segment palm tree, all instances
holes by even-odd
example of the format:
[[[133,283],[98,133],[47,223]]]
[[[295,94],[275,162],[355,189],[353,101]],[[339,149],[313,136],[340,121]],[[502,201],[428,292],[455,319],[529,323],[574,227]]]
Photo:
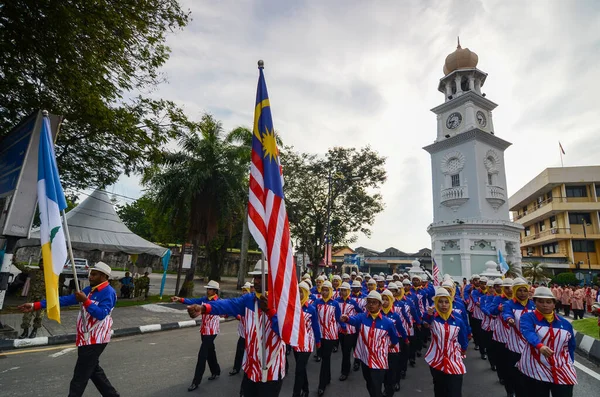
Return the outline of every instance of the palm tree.
[[[523,263],[522,266],[523,272],[523,276],[531,280],[532,283],[541,282],[550,277],[549,273],[548,273],[546,268],[546,264],[535,261],[530,263]]]
[[[506,262],[508,266],[508,270],[505,276],[511,278],[515,279],[513,278],[521,277],[521,270],[519,266],[511,261]]]
[[[172,211],[173,221],[187,219],[188,237],[193,244],[192,263],[179,294],[185,297],[192,292],[194,275],[200,246],[204,246],[207,259],[210,265],[210,279],[220,279],[219,267],[226,252],[226,246],[231,234],[233,223],[238,220],[243,206],[243,198],[246,193],[247,164],[242,147],[230,144],[225,138],[221,123],[209,114],[204,114],[200,122],[191,126],[190,131],[182,134],[178,142],[179,150],[174,152],[165,151],[155,167],[144,175],[143,183],[148,186],[160,209],[164,211]]]

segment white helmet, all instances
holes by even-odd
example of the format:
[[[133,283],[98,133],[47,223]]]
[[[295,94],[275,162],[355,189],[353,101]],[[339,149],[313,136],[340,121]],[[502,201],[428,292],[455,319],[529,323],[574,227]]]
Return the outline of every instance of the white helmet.
[[[556,300],[556,298],[550,289],[546,287],[542,286],[536,288],[533,295],[533,299],[539,298],[548,299],[552,299]]]

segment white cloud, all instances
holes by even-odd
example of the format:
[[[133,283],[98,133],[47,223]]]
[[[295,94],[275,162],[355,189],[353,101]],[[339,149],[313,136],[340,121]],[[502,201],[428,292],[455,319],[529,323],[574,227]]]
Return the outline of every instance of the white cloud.
[[[494,113],[496,135],[514,143],[506,152],[508,187],[511,194],[545,168],[560,165],[557,140],[561,141],[566,150],[565,165],[593,164],[598,158],[597,94],[600,90],[598,71],[600,51],[600,6],[596,1],[565,2],[560,0],[539,2],[505,1],[408,1],[366,2],[362,1],[292,2],[268,1],[188,1],[182,3],[191,9],[193,19],[189,26],[168,39],[173,52],[164,70],[169,81],[153,94],[177,101],[193,118],[208,110],[222,120],[226,129],[251,124],[257,77],[256,61],[263,58],[275,124],[285,142],[303,151],[323,153],[333,145],[358,146],[369,144],[387,158],[388,181],[382,189],[387,209],[376,218],[371,239],[360,237],[358,244],[378,249],[394,246],[409,253],[431,244],[425,227],[432,221],[431,186],[429,155],[420,148],[433,142],[436,135],[435,115],[428,110],[444,100],[437,87],[446,55],[453,51],[460,33],[462,45],[478,53],[480,69],[489,74],[484,89],[488,98],[500,105]],[[127,180],[118,184],[127,186],[135,192],[135,181]]]

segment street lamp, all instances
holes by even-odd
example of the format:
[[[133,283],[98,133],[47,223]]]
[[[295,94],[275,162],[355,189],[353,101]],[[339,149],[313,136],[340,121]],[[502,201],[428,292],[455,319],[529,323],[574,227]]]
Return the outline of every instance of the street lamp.
[[[587,260],[588,264],[590,279],[590,284],[592,281],[592,273],[590,257],[588,243],[586,230],[586,226],[591,226],[591,224],[587,224],[587,223],[584,218],[583,223],[583,230],[584,234],[585,248],[587,256]]]

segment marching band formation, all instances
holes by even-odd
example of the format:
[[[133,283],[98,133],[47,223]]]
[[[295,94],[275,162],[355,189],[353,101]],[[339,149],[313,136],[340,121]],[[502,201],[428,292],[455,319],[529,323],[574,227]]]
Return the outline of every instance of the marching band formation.
[[[417,357],[423,357],[431,372],[435,397],[458,397],[462,395],[463,376],[467,371],[464,361],[471,339],[481,359],[487,361],[510,397],[572,396],[577,379],[574,364],[575,338],[571,324],[556,313],[557,298],[549,288],[541,286],[534,289],[522,278],[489,279],[473,274],[469,284],[461,287],[447,275],[439,287],[417,275],[395,274],[390,276],[355,273],[332,276],[330,281],[323,276],[317,277],[313,286],[310,275],[305,274],[298,286],[303,311],[304,341],[300,346],[286,347],[279,337],[275,312],[267,306],[260,284],[260,268],[252,272],[255,285],[247,285],[242,297],[225,300],[210,299],[219,291],[212,291],[207,298],[192,300],[173,299],[187,304],[191,316],[235,315],[240,321],[240,339],[236,356],[244,355],[243,366],[244,375],[240,396],[278,396],[287,370],[288,353],[292,352],[296,362],[293,397],[308,397],[309,381],[306,368],[312,354],[320,366],[317,394],[323,396],[332,379],[331,356],[340,349],[342,354],[339,381],[346,381],[353,371],[361,371],[369,397],[390,397],[400,390],[409,368],[417,366]],[[206,357],[201,346],[197,369],[190,390],[194,390],[200,381]],[[259,329],[266,329],[266,366],[263,366],[259,347],[262,342]],[[229,375],[236,375],[240,369],[236,365]],[[208,355],[213,379],[220,374],[214,372]],[[207,284],[208,291],[217,283]],[[202,331],[204,347],[206,333]],[[260,322],[264,328],[256,328]]]
[[[362,371],[369,397],[391,397],[401,389],[402,380],[411,374],[409,368],[417,366],[417,358],[421,356],[430,369],[436,397],[458,397],[462,395],[463,376],[467,371],[464,361],[471,339],[482,360],[487,361],[510,397],[572,397],[577,378],[574,366],[575,336],[570,322],[557,314],[557,298],[549,288],[542,286],[532,289],[525,279],[497,278],[493,280],[473,275],[469,283],[461,287],[447,275],[439,287],[417,275],[395,274],[388,276],[356,273],[333,276],[331,282],[323,276],[316,277],[314,287],[308,274],[303,276],[298,288],[302,309],[303,339],[299,346],[287,346],[280,336],[276,311],[268,306],[267,286],[262,286],[262,267],[258,264],[252,273],[254,284],[246,283],[242,297],[228,299],[219,298],[219,284],[212,280],[206,285],[207,295],[201,298],[188,299],[173,297],[172,301],[186,304],[191,318],[202,316],[200,331],[202,342],[194,375],[189,391],[197,389],[202,379],[207,362],[211,373],[209,380],[216,380],[221,374],[215,348],[215,340],[220,332],[220,316],[230,316],[239,319],[237,351],[231,376],[244,371],[239,396],[250,397],[279,396],[292,351],[295,363],[293,397],[308,397],[310,383],[306,369],[312,354],[320,366],[317,395],[324,396],[332,378],[331,355],[340,349],[342,356],[339,381],[346,381],[352,372]],[[76,295],[61,298],[61,306],[84,302],[87,326],[85,330],[78,325],[77,343],[80,353],[69,395],[81,396],[89,378],[107,395],[118,395],[100,368],[98,359],[110,338],[110,314],[117,294],[108,286],[109,266],[99,263],[91,272],[92,288]],[[44,308],[45,301],[20,305],[23,312]]]

